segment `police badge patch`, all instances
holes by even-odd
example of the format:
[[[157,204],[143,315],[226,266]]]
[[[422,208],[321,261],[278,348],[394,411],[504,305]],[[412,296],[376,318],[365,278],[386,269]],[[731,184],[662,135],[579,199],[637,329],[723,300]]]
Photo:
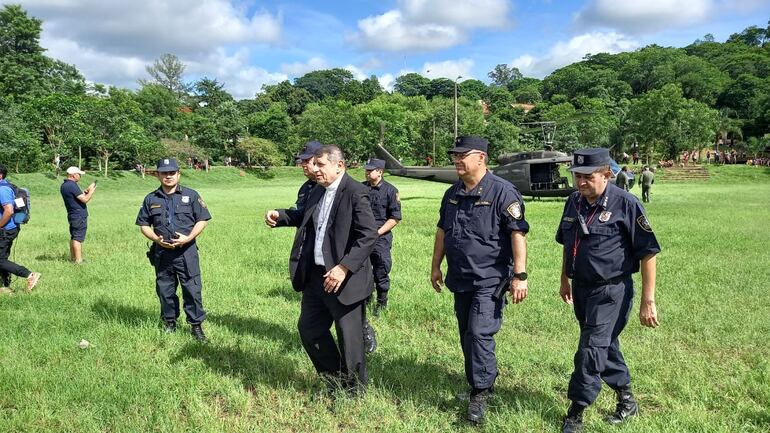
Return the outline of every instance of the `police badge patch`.
[[[577,159],[577,163],[582,165],[584,163],[584,159],[583,155],[578,155]]]
[[[190,197],[188,196],[182,196],[181,201],[181,202],[185,204],[189,204],[190,200]]]
[[[507,207],[507,211],[514,219],[519,220],[522,218],[522,214],[520,202],[516,201],[512,203]]]
[[[608,221],[610,218],[612,214],[611,212],[607,211],[603,211],[600,215],[598,219],[599,221],[603,223]]]
[[[642,215],[637,218],[637,223],[640,227],[641,228],[646,231],[652,233],[653,231],[646,216]]]

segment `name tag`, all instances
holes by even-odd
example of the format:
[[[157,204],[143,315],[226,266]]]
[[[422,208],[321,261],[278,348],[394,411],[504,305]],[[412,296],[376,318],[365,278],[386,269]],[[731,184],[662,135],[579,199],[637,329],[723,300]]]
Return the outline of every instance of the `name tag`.
[[[571,217],[564,217],[563,220],[565,222],[570,222],[568,223],[574,222],[575,218]]]
[[[14,202],[16,207],[17,208],[21,208],[25,207],[25,204],[23,199],[21,198],[15,198]]]
[[[150,209],[160,208],[163,206],[159,204],[151,204],[150,207]]]
[[[488,201],[479,201],[475,203],[475,206],[491,206],[492,203]]]
[[[449,199],[448,201],[450,204],[457,205],[459,203],[458,200],[453,199]]]

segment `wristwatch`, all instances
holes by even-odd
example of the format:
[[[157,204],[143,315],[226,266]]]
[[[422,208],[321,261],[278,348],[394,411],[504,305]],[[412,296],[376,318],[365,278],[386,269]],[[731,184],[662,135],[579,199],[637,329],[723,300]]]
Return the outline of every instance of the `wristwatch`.
[[[526,281],[528,276],[526,272],[521,272],[519,273],[513,273],[512,276],[515,279],[517,279],[521,281]]]

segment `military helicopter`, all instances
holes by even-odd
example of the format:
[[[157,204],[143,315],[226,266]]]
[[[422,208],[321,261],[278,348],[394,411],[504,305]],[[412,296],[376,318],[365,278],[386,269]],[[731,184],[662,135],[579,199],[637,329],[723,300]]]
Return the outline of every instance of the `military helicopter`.
[[[501,154],[498,158],[499,166],[489,168],[494,174],[503,178],[515,185],[522,195],[536,197],[565,197],[575,191],[574,187],[569,184],[568,178],[561,175],[559,169],[561,164],[572,163],[572,157],[562,152],[551,150],[549,143],[552,139],[555,126],[552,122],[536,122],[543,127],[546,150]],[[445,183],[454,183],[459,179],[454,167],[428,167],[404,166],[384,148],[381,144],[377,144],[374,150],[376,155],[387,162],[385,168],[392,175],[433,181]]]

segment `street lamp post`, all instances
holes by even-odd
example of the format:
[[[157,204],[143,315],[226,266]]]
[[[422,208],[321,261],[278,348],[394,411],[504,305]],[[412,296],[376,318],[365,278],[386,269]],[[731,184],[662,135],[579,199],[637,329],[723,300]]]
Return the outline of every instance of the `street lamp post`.
[[[458,95],[457,93],[458,85],[457,81],[463,77],[458,75],[454,82],[454,137],[456,141],[458,134]]]

